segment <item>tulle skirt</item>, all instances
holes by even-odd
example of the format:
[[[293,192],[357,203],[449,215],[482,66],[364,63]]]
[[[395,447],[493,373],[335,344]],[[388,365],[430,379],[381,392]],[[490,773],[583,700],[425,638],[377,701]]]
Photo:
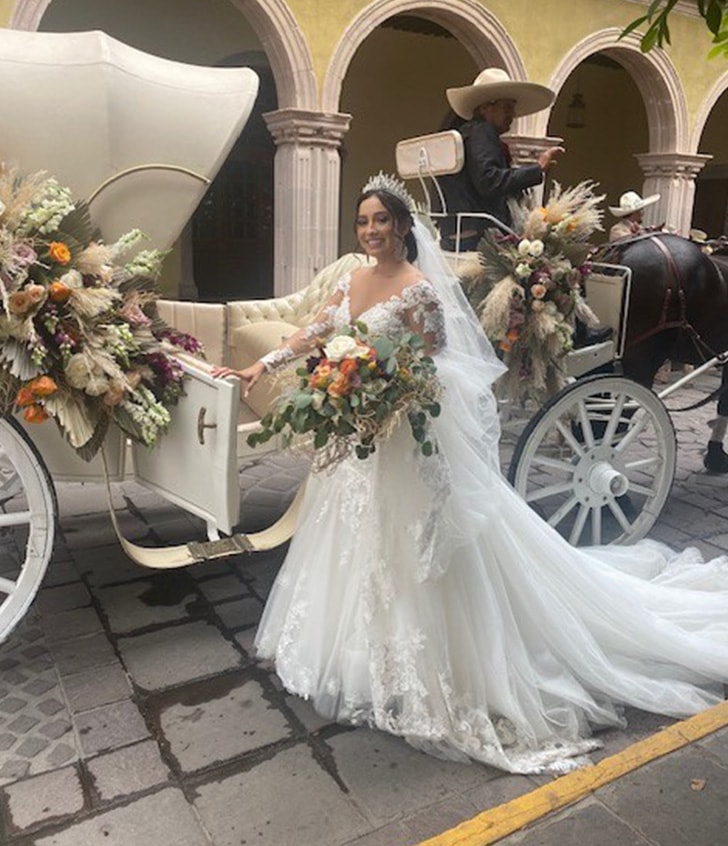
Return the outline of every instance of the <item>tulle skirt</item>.
[[[419,453],[406,425],[368,459],[347,458],[332,471],[309,478],[298,528],[266,606],[255,643],[261,657],[272,659],[286,689],[310,699],[318,712],[337,721],[376,726],[430,753],[457,760],[476,760],[516,773],[563,772],[585,763],[584,755],[601,744],[591,738],[592,729],[623,724],[623,705],[677,717],[689,716],[722,700],[728,673],[728,560],[703,562],[695,549],[677,554],[657,542],[644,541],[629,547],[573,548],[529,509],[500,474],[487,450],[482,452],[446,413],[435,425],[439,453],[428,458]]]

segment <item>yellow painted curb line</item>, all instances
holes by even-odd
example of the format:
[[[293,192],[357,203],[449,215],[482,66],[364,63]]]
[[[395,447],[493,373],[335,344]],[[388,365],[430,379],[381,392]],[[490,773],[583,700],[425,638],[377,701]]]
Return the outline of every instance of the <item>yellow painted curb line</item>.
[[[663,756],[728,725],[728,700],[686,720],[677,723],[592,766],[567,774],[546,785],[506,803],[488,810],[433,838],[421,842],[416,846],[488,846],[548,814],[574,803],[607,784],[655,759]]]

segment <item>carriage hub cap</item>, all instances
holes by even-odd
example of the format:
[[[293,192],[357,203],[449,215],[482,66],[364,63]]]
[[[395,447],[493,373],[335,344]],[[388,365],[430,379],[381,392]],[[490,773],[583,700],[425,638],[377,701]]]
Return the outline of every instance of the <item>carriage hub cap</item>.
[[[616,454],[612,448],[601,448],[591,449],[580,459],[574,471],[574,493],[582,504],[593,506],[597,506],[617,497],[623,496],[629,489],[629,480],[619,467]]]

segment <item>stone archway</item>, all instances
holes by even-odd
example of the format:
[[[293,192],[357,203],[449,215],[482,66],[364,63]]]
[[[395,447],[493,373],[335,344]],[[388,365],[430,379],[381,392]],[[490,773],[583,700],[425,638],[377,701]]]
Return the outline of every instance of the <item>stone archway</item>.
[[[717,80],[706,97],[703,101],[696,115],[688,149],[692,152],[697,152],[707,122],[713,109],[720,98],[728,89],[728,70]]]
[[[663,51],[654,50],[647,54],[640,52],[638,36],[632,34],[621,41],[617,40],[621,31],[617,28],[610,28],[593,34],[584,39],[572,48],[552,76],[549,85],[558,93],[568,77],[584,59],[598,52],[605,54],[619,63],[631,74],[642,96],[648,118],[650,154],[689,150],[688,114],[684,91],[675,67]],[[535,122],[535,130],[545,133],[549,116],[547,112],[537,114]]]
[[[660,202],[653,207],[649,222],[664,221],[686,234],[690,226],[695,188],[695,178],[709,157],[695,155],[690,135],[687,105],[684,89],[676,69],[664,51],[654,50],[646,54],[641,53],[638,36],[632,34],[619,41],[619,28],[610,28],[592,34],[574,46],[552,75],[550,85],[557,93],[580,63],[596,52],[613,59],[628,72],[640,93],[647,117],[648,151],[634,152],[643,174],[643,194],[660,193]],[[548,122],[548,113],[536,115],[535,125],[544,133]]]
[[[525,66],[511,37],[495,15],[475,0],[430,0],[424,4],[421,0],[377,0],[356,16],[346,29],[333,53],[323,84],[321,99],[322,111],[338,112],[343,83],[351,61],[359,46],[375,28],[394,15],[409,12],[440,25],[449,30],[472,56],[478,67],[503,66],[514,79],[526,79]]]

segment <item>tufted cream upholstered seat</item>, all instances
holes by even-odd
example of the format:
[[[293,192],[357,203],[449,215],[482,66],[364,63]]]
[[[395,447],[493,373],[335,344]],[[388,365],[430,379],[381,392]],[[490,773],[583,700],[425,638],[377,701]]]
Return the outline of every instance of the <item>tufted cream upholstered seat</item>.
[[[322,269],[305,289],[280,298],[237,301],[220,304],[181,302],[166,300],[159,301],[160,316],[171,325],[198,338],[205,347],[207,360],[213,364],[224,364],[239,369],[243,369],[277,346],[287,337],[311,321],[331,295],[338,280],[345,274],[367,263],[367,258],[361,254],[348,253]],[[276,392],[272,379],[264,377],[241,406],[239,422],[245,429],[248,424],[253,424],[264,414]]]

